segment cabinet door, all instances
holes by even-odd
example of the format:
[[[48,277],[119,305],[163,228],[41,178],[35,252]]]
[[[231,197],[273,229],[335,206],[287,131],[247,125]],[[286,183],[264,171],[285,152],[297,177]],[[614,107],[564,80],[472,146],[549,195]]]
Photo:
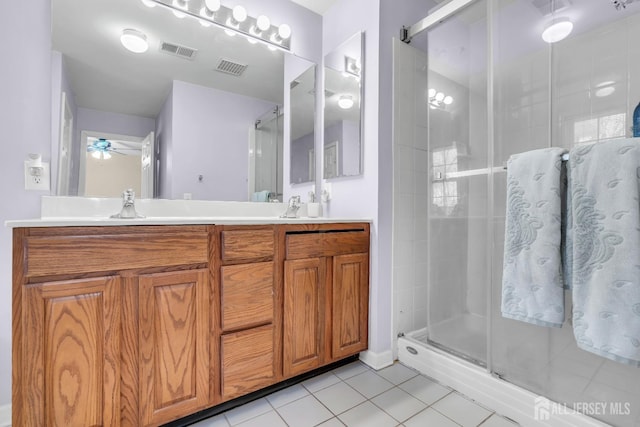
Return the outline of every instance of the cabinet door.
[[[223,335],[221,339],[221,361],[222,371],[221,375],[222,381],[221,387],[223,400],[228,400],[243,395],[274,383],[275,372],[274,359],[274,325],[266,325],[261,327],[254,328],[239,332]]]
[[[324,292],[325,275],[320,258],[285,261],[284,300],[284,332],[283,355],[283,371],[285,376],[292,376],[318,367],[323,361],[322,343],[324,336],[323,332]]]
[[[359,254],[341,255],[333,257],[333,291],[332,322],[332,357],[335,359],[355,354],[366,349],[368,344],[368,266],[369,254]]]
[[[209,301],[208,270],[183,271],[145,275],[139,278],[140,305],[139,309],[140,323],[140,407],[141,425],[158,425],[194,412],[205,407],[209,399]]]
[[[120,281],[116,276],[93,279],[45,283],[40,285],[25,286],[23,314],[24,327],[23,366],[27,367],[21,375],[24,393],[22,401],[14,401],[14,405],[22,405],[24,426],[120,426],[119,407],[119,377],[120,322],[119,303]]]

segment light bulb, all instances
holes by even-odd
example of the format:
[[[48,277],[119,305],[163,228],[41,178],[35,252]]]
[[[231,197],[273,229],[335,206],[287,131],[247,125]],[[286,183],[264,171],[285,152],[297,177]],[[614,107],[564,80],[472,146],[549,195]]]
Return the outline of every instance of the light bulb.
[[[93,151],[91,154],[92,157],[96,159],[100,159],[101,155],[101,152],[99,151]]]
[[[239,23],[240,23],[244,22],[247,18],[247,13],[246,9],[242,6],[240,5],[236,5],[233,9],[232,13],[233,19]]]
[[[436,93],[436,90],[432,88],[431,87],[428,91],[428,95],[430,99],[431,98],[435,97]]]
[[[110,153],[105,151],[106,152],[102,152],[102,158],[105,160],[107,160],[111,158],[112,157]]]
[[[278,34],[281,39],[288,39],[291,35],[292,30],[290,26],[286,24],[281,24],[278,29]]]
[[[189,9],[186,0],[173,0],[172,5],[177,8],[185,10]],[[177,10],[172,10],[172,12],[176,17],[180,19],[184,18],[187,15]]]
[[[449,105],[453,103],[453,98],[450,96],[446,96],[443,100],[444,104]]]
[[[263,15],[261,15],[257,17],[256,24],[258,30],[263,31],[267,31],[271,26],[270,20],[267,16]]]
[[[212,12],[215,12],[219,10],[221,6],[220,1],[221,0],[205,0],[205,5],[208,10]]]
[[[353,98],[349,95],[341,95],[338,101],[338,106],[343,109],[349,109],[353,107],[354,103]]]
[[[154,1],[148,0],[141,0],[144,5],[150,8],[152,8],[156,6],[156,3]]]
[[[559,20],[554,21],[547,26],[543,32],[541,36],[544,41],[551,44],[562,40],[569,36],[573,29],[573,24],[568,18],[564,18]]]
[[[214,17],[214,13],[210,10],[207,7],[203,6],[200,11],[200,16],[206,19],[212,20]]]
[[[128,50],[134,53],[143,53],[147,51],[149,46],[146,37],[146,35],[141,32],[134,29],[125,29],[122,33],[120,40],[123,46]]]
[[[438,92],[435,96],[436,101],[441,102],[445,97],[445,96],[442,92]]]

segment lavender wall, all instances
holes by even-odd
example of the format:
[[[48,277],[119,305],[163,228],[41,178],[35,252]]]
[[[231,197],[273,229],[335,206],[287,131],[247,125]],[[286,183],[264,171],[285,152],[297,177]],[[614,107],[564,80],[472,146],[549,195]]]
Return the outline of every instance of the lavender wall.
[[[310,133],[291,142],[291,163],[290,168],[291,180],[295,183],[308,181],[309,176],[309,151],[315,147],[315,133]]]
[[[179,81],[174,81],[173,87],[172,144],[171,198],[182,198],[184,193],[191,193],[194,199],[237,201],[248,201],[248,146],[249,130],[259,116],[275,107],[274,103]],[[198,181],[198,175],[203,175],[203,182]]]
[[[159,153],[156,166],[159,173],[159,182],[155,184],[158,186],[157,193],[159,198],[170,199],[172,192],[172,187],[171,178],[173,175],[172,158],[173,154],[173,127],[172,123],[173,109],[173,90],[171,90],[156,120],[156,138],[157,150]]]
[[[3,12],[0,16],[0,37],[6,44],[3,52],[10,61],[0,68],[0,126],[3,133],[0,161],[0,169],[5,182],[2,186],[2,198],[6,201],[0,209],[0,223],[10,219],[38,218],[40,207],[40,196],[49,192],[24,191],[24,161],[29,153],[41,153],[44,161],[50,162],[51,138],[51,43],[50,26],[51,8],[49,0],[31,0],[3,3]],[[11,230],[0,226],[0,287],[2,294],[0,301],[0,385],[0,406],[11,402],[11,247]]]
[[[331,216],[350,216],[372,219],[371,240],[370,313],[370,329],[369,350],[363,357],[373,365],[384,366],[392,361],[391,343],[391,280],[386,277],[380,280],[379,268],[382,261],[379,254],[380,244],[378,237],[378,205],[379,201],[378,186],[378,121],[379,117],[378,106],[379,99],[379,48],[380,0],[340,0],[325,13],[323,25],[323,54],[329,53],[358,31],[365,31],[365,45],[364,65],[365,71],[364,91],[363,174],[357,177],[336,179],[331,181],[332,199],[327,207],[327,213]],[[387,197],[390,200],[390,191]]]

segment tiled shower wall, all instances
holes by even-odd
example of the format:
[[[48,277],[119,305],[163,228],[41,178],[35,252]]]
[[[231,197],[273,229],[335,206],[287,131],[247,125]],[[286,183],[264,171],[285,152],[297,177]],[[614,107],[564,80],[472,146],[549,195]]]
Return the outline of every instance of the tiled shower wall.
[[[393,225],[393,311],[394,337],[400,332],[406,332],[425,327],[427,323],[427,281],[428,277],[427,266],[427,232],[428,228],[427,219],[429,206],[428,195],[428,155],[427,136],[428,128],[425,95],[427,91],[427,58],[425,54],[394,39],[394,97],[403,101],[394,103],[394,139],[393,164],[394,168]]]

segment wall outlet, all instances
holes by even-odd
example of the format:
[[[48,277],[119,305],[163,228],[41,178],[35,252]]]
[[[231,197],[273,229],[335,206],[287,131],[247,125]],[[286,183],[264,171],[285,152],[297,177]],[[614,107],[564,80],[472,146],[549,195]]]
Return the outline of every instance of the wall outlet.
[[[24,173],[25,181],[25,190],[44,191],[50,191],[50,167],[49,163],[42,163],[42,168],[34,168],[30,167],[29,161],[25,161]]]

